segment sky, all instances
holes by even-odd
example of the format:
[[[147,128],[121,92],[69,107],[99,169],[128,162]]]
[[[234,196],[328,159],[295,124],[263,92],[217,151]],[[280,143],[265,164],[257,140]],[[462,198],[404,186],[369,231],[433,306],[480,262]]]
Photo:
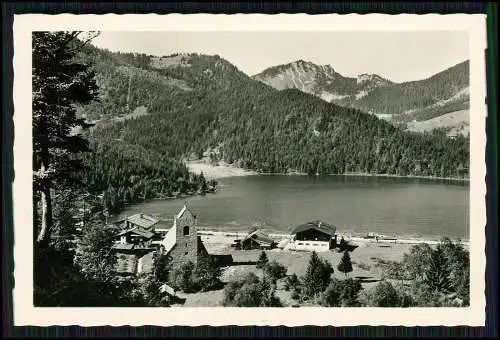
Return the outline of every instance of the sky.
[[[269,67],[292,62],[300,59],[320,65],[330,64],[336,71],[344,76],[355,77],[363,73],[376,74],[395,82],[400,82],[424,79],[459,63],[469,58],[469,41],[467,32],[448,31],[385,31],[380,32],[356,31],[295,31],[291,32],[281,31],[194,31],[190,32],[176,31],[145,31],[141,32],[105,31],[91,43],[95,46],[113,51],[134,52],[161,56],[176,53],[196,53],[212,55],[216,54],[232,63],[247,75],[254,75]]]

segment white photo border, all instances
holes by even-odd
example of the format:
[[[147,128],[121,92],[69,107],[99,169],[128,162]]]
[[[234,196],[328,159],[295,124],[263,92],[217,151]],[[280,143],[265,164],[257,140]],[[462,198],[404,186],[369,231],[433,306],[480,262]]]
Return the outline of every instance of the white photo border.
[[[306,325],[325,326],[484,326],[486,317],[485,279],[486,175],[485,153],[486,145],[486,82],[485,59],[486,37],[486,15],[482,14],[401,14],[397,15],[379,14],[322,14],[318,15],[298,14],[230,14],[127,14],[123,15],[109,14],[100,15],[86,14],[21,14],[14,16],[13,28],[14,110],[14,164],[13,201],[15,281],[13,292],[14,326],[65,326],[69,325],[90,326],[141,326],[145,325],[168,326],[222,326],[226,325],[249,326],[302,326]],[[312,308],[191,308],[185,307],[151,308],[124,307],[118,308],[79,308],[61,307],[55,308],[33,307],[32,175],[32,140],[31,67],[31,35],[33,31],[56,31],[60,30],[103,31],[326,31],[461,31],[469,33],[470,79],[470,230],[471,291],[470,307],[464,308]]]

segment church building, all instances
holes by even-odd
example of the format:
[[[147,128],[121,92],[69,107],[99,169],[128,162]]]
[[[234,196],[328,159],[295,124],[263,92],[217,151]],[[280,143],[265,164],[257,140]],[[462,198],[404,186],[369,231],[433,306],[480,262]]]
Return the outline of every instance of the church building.
[[[200,237],[197,233],[197,225],[196,216],[184,205],[180,212],[175,216],[172,228],[170,228],[161,242],[160,251],[171,258],[172,265],[181,264],[190,261],[196,265],[201,257],[208,257],[208,253]]]

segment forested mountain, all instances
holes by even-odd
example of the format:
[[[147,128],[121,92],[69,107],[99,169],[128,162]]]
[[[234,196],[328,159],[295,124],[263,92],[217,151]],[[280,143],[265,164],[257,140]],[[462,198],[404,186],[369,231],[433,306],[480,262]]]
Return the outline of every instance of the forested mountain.
[[[290,88],[294,88],[317,96],[327,101],[344,106],[360,109],[365,112],[372,113],[397,124],[403,124],[414,121],[425,121],[450,113],[469,109],[469,61],[465,61],[447,69],[429,78],[423,80],[400,83],[394,83],[377,75],[363,74],[355,78],[345,77],[334,71],[330,65],[323,65],[319,66],[312,63],[300,60],[289,64],[272,67],[252,77],[279,90]],[[456,127],[464,122],[463,115],[458,115],[459,119],[449,120],[450,125],[444,126],[437,124],[433,127]],[[464,130],[458,132],[468,132]]]
[[[179,160],[187,156],[199,157],[207,150],[216,150],[219,158],[242,167],[266,172],[283,173],[290,171],[325,174],[351,172],[370,172],[405,175],[429,175],[446,177],[467,176],[469,157],[468,138],[449,139],[441,132],[422,134],[406,132],[376,117],[352,108],[341,107],[295,89],[280,91],[248,77],[227,61],[219,57],[194,54],[184,54],[161,57],[114,53],[90,47],[84,57],[96,64],[99,85],[106,89],[101,100],[107,109],[87,108],[80,113],[95,119],[115,119],[111,124],[97,124],[92,131],[92,138],[110,148],[120,148],[120,153],[138,149],[135,162],[142,163],[145,157],[163,157]],[[143,114],[130,119],[116,120],[117,117],[130,117],[138,107],[143,108]]]

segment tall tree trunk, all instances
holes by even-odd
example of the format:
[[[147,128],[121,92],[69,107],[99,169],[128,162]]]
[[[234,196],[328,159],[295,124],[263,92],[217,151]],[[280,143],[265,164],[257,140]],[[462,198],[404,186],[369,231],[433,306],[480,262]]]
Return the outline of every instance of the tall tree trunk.
[[[53,225],[52,214],[52,204],[51,199],[50,188],[44,187],[41,192],[42,213],[41,228],[37,240],[38,243],[46,245],[48,243]]]
[[[33,197],[33,240],[37,240],[39,231],[40,222],[39,218],[38,209],[39,197],[37,192],[34,192]]]
[[[41,197],[42,211],[41,226],[40,231],[37,238],[37,242],[42,246],[48,245],[49,240],[53,225],[52,212],[52,203],[51,198],[50,187],[46,181],[44,180],[41,186],[41,191],[40,189]],[[45,169],[45,164],[48,163],[42,161],[41,166],[41,172],[43,173]]]

